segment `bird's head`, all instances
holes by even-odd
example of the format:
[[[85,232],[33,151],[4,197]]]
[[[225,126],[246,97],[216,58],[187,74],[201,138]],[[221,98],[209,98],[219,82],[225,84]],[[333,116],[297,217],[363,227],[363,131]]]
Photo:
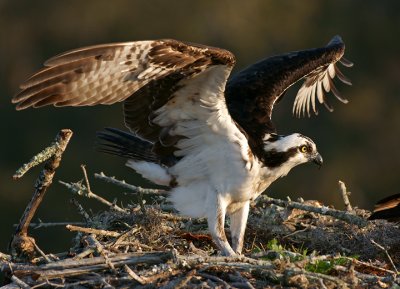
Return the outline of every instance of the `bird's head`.
[[[267,167],[274,168],[283,168],[283,174],[287,174],[291,168],[303,163],[312,162],[316,164],[320,167],[322,166],[323,160],[321,156],[318,152],[315,143],[309,138],[298,133],[287,135],[287,136],[272,134],[267,134],[264,138],[264,154],[265,152],[264,162]]]

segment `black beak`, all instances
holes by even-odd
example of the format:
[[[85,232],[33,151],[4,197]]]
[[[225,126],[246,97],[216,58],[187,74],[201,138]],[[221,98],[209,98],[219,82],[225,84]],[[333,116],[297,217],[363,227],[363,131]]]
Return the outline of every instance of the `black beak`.
[[[319,166],[320,169],[323,163],[323,159],[322,156],[318,153],[317,153],[313,156],[312,161]]]

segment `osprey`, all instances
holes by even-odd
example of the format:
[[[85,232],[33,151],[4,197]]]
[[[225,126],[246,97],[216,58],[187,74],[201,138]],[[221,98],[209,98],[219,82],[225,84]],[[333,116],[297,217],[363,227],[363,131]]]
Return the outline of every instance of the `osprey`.
[[[245,229],[251,201],[258,197],[275,180],[286,175],[293,167],[310,161],[322,166],[322,158],[312,140],[298,133],[287,135],[277,135],[271,119],[273,108],[290,86],[301,79],[306,79],[294,100],[293,113],[298,116],[306,114],[317,113],[316,100],[332,111],[324,93],[331,91],[342,102],[347,102],[337,91],[332,80],[336,75],[343,83],[352,84],[338,69],[337,62],[349,67],[353,64],[343,58],[345,46],[340,37],[336,35],[325,47],[294,52],[270,57],[250,66],[229,78],[236,59],[231,52],[219,48],[171,40],[140,41],[99,45],[81,48],[58,55],[45,62],[45,67],[23,83],[20,91],[12,100],[18,110],[49,105],[60,106],[90,106],[100,104],[108,105],[122,101],[125,123],[130,133],[111,128],[98,134],[103,141],[102,150],[128,158],[127,165],[155,184],[170,187],[170,199],[178,211],[191,217],[206,217],[213,240],[224,255],[241,254]],[[226,214],[230,216],[231,246],[226,237],[224,227]]]

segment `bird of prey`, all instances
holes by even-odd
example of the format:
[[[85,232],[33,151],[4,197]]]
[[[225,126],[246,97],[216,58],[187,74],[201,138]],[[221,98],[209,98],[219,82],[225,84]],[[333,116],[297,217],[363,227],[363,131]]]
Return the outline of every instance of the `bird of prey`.
[[[277,134],[271,119],[273,108],[288,88],[300,79],[305,79],[294,101],[293,112],[298,116],[317,112],[318,101],[332,111],[326,97],[326,92],[332,92],[336,98],[345,103],[331,80],[336,76],[344,83],[351,83],[338,69],[338,62],[349,68],[353,64],[343,58],[345,46],[340,37],[336,35],[325,47],[294,52],[270,57],[248,67],[229,78],[236,59],[231,52],[218,48],[173,40],[140,41],[89,46],[63,53],[46,61],[43,68],[23,83],[20,91],[12,100],[18,110],[49,105],[60,106],[90,106],[99,104],[108,105],[122,101],[125,123],[131,132],[109,129],[99,134],[103,142],[102,150],[128,158],[127,165],[153,183],[170,188],[170,199],[177,210],[182,214],[194,217],[207,217],[210,234],[223,255],[241,255],[250,202],[259,196],[275,180],[286,175],[294,166],[312,161],[320,166],[323,161],[312,139],[297,133],[286,135]],[[231,245],[227,240],[224,228],[226,214],[230,217]]]
[[[381,219],[385,219],[389,221],[399,222],[400,218],[400,194],[396,194],[387,197],[377,202],[375,206],[374,210],[372,214],[369,218],[369,220]]]

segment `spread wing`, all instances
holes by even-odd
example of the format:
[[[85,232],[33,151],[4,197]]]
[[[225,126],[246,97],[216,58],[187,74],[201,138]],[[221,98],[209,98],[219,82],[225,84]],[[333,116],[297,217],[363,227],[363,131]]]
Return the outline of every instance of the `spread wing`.
[[[337,65],[337,61],[349,68],[353,64],[343,58],[345,48],[344,44],[339,36],[335,36],[325,47],[288,53],[271,57],[252,65],[233,76],[227,83],[226,93],[227,105],[232,116],[253,138],[260,139],[267,133],[276,131],[271,119],[272,113],[275,104],[289,87],[299,80],[304,78],[304,83],[296,96],[293,108],[294,115],[300,116],[306,113],[310,116],[310,107],[317,114],[316,100],[332,111],[324,92],[332,92],[341,102],[348,102],[339,93],[332,80],[336,76],[344,83],[351,84],[349,80],[341,73]]]
[[[50,59],[45,63],[45,67],[21,85],[22,90],[11,100],[17,104],[17,109],[50,105],[59,106],[83,106],[101,104],[110,104],[123,101],[126,125],[137,135],[153,143],[153,151],[162,159],[172,155],[180,158],[195,151],[196,157],[204,156],[202,152],[212,146],[218,151],[232,149],[237,151],[237,143],[247,144],[245,137],[239,130],[230,116],[225,103],[224,92],[227,79],[235,62],[234,56],[228,51],[211,47],[185,43],[172,40],[158,40],[98,45],[70,51]],[[229,138],[233,142],[226,142]],[[185,162],[180,162],[183,167]],[[248,149],[244,149],[246,155]]]

